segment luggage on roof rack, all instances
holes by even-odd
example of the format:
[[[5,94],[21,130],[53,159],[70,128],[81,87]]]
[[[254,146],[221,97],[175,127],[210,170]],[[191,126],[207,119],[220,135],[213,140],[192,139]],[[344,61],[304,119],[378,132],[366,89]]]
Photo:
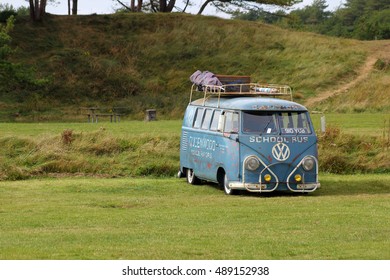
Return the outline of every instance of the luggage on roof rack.
[[[242,76],[220,75],[214,75],[220,81],[222,85],[218,85],[212,84],[213,85],[205,84],[200,86],[194,83],[191,88],[190,99],[191,104],[193,93],[200,91],[204,93],[204,102],[211,97],[218,97],[216,98],[225,97],[250,96],[267,97],[279,98],[288,97],[291,101],[293,100],[291,87],[287,85],[283,85],[262,83],[252,83],[250,77],[251,76]]]

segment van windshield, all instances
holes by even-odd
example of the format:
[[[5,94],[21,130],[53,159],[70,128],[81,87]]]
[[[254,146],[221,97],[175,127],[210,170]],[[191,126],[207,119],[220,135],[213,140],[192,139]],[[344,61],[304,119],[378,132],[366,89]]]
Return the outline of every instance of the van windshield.
[[[311,134],[311,131],[309,117],[307,112],[276,112],[254,111],[246,111],[242,113],[243,117],[242,130],[244,133],[259,134]]]

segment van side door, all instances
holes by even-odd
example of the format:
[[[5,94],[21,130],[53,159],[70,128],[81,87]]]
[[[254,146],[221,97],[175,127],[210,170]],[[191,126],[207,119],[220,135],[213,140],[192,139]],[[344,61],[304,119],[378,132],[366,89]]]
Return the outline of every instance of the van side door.
[[[222,133],[223,133],[222,142],[219,146],[220,151],[219,156],[219,160],[220,164],[224,169],[229,181],[239,181],[240,175],[240,160],[239,153],[240,155],[239,134],[240,128],[239,113],[234,111],[224,111],[223,115],[225,119],[224,122],[225,122]]]

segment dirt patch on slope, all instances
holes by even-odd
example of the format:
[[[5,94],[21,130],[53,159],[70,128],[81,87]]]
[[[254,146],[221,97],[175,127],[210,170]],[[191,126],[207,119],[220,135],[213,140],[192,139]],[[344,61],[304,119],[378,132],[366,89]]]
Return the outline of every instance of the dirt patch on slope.
[[[307,99],[305,103],[306,107],[310,108],[315,106],[315,105],[324,101],[331,97],[338,95],[342,93],[346,92],[360,82],[366,79],[373,70],[375,65],[379,59],[386,61],[390,61],[390,40],[383,41],[367,42],[373,45],[370,47],[368,56],[365,62],[357,71],[357,76],[352,80],[348,82],[343,84],[342,81],[337,88],[330,89],[323,92],[313,97]]]

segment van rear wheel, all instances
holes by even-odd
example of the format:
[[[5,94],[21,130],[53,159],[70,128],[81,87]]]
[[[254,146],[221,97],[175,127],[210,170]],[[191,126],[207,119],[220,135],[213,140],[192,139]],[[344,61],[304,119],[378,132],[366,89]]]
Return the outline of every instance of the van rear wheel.
[[[200,179],[196,177],[194,171],[191,169],[187,169],[186,174],[187,182],[192,185],[196,185],[200,184]]]
[[[232,189],[229,185],[229,181],[226,174],[224,176],[223,183],[224,191],[226,195],[235,195],[237,192],[237,190]]]

